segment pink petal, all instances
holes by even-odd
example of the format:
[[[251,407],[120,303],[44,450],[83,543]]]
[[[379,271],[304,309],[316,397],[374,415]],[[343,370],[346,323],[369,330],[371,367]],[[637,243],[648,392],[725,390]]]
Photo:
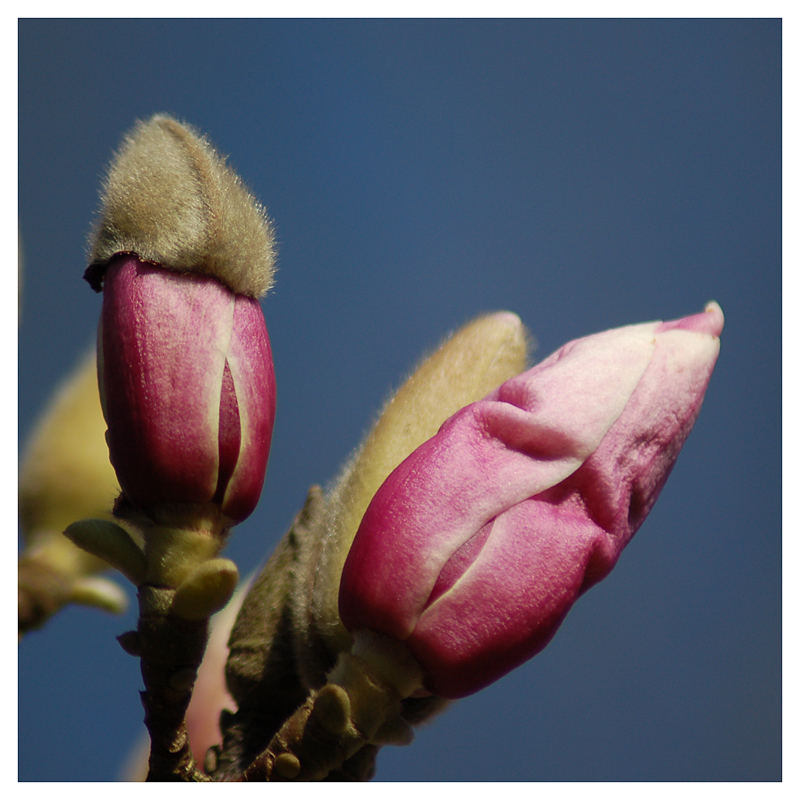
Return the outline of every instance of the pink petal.
[[[133,256],[122,256],[110,263],[106,272],[103,304],[101,369],[111,457],[121,483],[130,499],[148,509],[160,503],[207,502],[217,486],[219,453],[220,391],[233,325],[234,295],[214,279],[174,273],[139,261]]]

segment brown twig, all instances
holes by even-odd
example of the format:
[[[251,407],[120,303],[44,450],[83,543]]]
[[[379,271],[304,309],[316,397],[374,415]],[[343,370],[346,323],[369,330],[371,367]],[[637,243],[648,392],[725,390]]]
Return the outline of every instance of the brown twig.
[[[402,718],[402,697],[393,686],[381,679],[366,661],[344,652],[329,676],[329,682],[318,691],[312,691],[303,705],[292,714],[273,737],[269,745],[243,772],[243,781],[352,779],[369,779],[377,746],[387,743],[408,744],[413,737],[412,729]]]
[[[209,777],[196,767],[192,754],[185,722],[185,716],[208,637],[208,620],[189,621],[170,613],[174,590],[145,584],[139,588],[140,617],[136,639],[126,637],[125,646],[130,651],[139,652],[145,688],[141,698],[145,709],[145,721],[151,740],[148,781],[210,781]]]

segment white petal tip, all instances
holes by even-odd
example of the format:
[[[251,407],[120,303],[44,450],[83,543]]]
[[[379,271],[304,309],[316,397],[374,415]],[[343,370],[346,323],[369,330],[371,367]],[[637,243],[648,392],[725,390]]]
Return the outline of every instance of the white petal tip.
[[[714,336],[719,337],[724,326],[724,315],[720,306],[717,302],[713,300],[706,304],[704,311],[712,317],[709,323],[709,332]]]

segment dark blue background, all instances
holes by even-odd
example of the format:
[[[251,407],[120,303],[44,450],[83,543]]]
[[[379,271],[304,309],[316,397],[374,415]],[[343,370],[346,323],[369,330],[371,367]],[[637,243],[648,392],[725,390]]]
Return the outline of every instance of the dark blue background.
[[[412,747],[385,749],[377,762],[379,780],[774,780],[780,776],[780,23],[776,21],[28,21],[19,26],[19,195],[25,262],[20,349],[20,436],[24,439],[51,389],[93,338],[100,300],[81,279],[85,242],[103,169],[123,133],[139,118],[165,110],[205,130],[273,214],[281,246],[276,289],[263,303],[275,355],[279,391],[276,427],[266,487],[257,512],[236,531],[228,551],[245,574],[264,559],[301,504],[309,483],[330,480],[389,391],[424,351],[457,325],[483,310],[509,308],[519,313],[538,338],[540,358],[570,338],[618,325],[693,313],[714,297],[727,314],[722,350],[703,411],[659,503],[611,576],[580,600],[549,647],[531,662],[421,729]],[[113,780],[142,729],[138,666],[114,640],[134,622],[78,608],[67,610],[20,644],[20,779]]]

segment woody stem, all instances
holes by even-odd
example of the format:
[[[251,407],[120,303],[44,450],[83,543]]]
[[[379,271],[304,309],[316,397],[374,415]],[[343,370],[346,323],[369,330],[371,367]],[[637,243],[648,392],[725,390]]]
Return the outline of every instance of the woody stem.
[[[148,781],[206,781],[210,780],[195,764],[190,747],[185,718],[197,674],[208,640],[208,620],[185,620],[169,612],[175,592],[171,589],[145,584],[139,588],[139,603],[140,611],[136,647],[141,658],[141,668],[145,689],[141,696],[145,711],[145,721],[151,740]]]

